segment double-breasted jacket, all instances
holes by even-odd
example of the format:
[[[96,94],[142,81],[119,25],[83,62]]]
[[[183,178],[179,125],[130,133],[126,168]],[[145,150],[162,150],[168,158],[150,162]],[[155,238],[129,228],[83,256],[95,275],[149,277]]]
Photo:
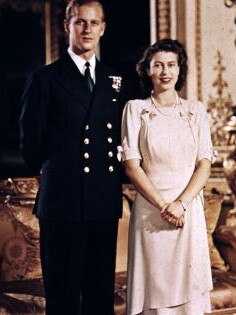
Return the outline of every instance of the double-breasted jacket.
[[[22,98],[22,112],[20,120],[21,138],[21,152],[28,165],[40,172],[40,185],[36,200],[34,211],[38,218],[56,220],[95,220],[117,218],[121,216],[122,209],[121,196],[122,164],[117,160],[117,148],[120,144],[120,123],[123,104],[120,91],[121,83],[121,77],[113,70],[97,61],[96,66],[96,82],[92,96],[86,86],[85,80],[68,54],[67,54],[57,61],[32,74],[28,80]]]

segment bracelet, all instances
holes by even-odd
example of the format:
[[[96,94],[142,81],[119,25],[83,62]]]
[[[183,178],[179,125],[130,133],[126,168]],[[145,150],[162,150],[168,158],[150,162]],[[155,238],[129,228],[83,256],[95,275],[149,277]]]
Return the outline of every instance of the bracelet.
[[[178,200],[181,204],[181,205],[183,208],[185,212],[187,209],[181,199],[178,199]]]

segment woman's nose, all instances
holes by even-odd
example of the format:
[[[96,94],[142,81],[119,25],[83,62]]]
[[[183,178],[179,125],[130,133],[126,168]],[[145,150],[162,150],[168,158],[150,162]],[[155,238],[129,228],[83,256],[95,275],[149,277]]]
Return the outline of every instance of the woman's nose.
[[[165,64],[164,66],[163,64],[162,73],[166,74],[168,72],[168,68]]]

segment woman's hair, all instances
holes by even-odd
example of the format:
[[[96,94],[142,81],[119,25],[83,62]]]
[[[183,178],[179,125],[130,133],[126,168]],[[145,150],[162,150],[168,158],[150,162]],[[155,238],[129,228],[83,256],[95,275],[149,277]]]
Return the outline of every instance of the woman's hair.
[[[148,76],[148,71],[150,68],[150,63],[155,53],[163,51],[176,53],[178,57],[178,63],[180,70],[177,82],[176,81],[175,90],[180,91],[184,84],[186,79],[187,71],[187,56],[186,51],[181,43],[176,40],[173,40],[168,38],[166,39],[158,40],[156,43],[150,46],[145,50],[141,59],[137,64],[136,69],[138,74],[140,78],[140,83],[144,97],[149,97],[153,87],[152,82],[150,76]]]
[[[74,15],[74,11],[75,7],[77,7],[85,5],[89,5],[94,4],[100,7],[102,11],[102,20],[105,21],[105,14],[103,6],[99,0],[70,0],[67,5],[66,10],[66,20],[70,20],[73,15]]]

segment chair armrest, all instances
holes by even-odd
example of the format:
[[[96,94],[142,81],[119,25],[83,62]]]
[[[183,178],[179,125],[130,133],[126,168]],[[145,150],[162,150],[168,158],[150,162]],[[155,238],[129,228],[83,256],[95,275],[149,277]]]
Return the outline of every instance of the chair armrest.
[[[218,243],[221,243],[229,245],[235,250],[236,250],[236,226],[234,226],[230,227],[225,225],[220,225],[222,226],[217,227],[213,234],[213,236],[214,240]]]
[[[214,240],[219,251],[222,257],[229,266],[229,270],[235,272],[236,272],[236,226],[228,227],[230,226],[222,225],[217,228],[214,233]]]

